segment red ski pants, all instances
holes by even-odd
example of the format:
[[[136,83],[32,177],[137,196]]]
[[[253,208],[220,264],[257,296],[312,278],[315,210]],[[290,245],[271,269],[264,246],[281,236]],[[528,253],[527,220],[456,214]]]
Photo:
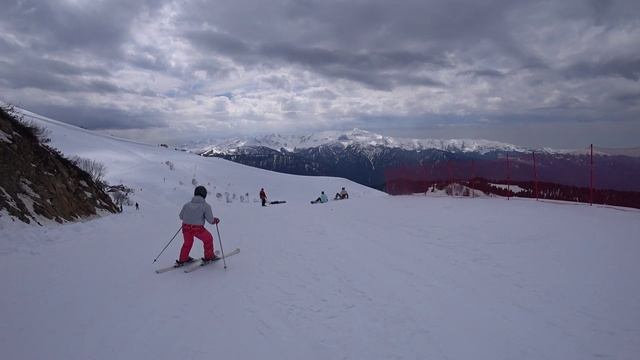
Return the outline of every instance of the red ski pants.
[[[183,224],[182,229],[184,240],[181,250],[180,254],[179,261],[188,261],[190,251],[193,245],[194,237],[198,238],[203,242],[204,248],[204,258],[211,258],[214,256],[214,252],[213,237],[209,231],[202,225],[195,225]]]

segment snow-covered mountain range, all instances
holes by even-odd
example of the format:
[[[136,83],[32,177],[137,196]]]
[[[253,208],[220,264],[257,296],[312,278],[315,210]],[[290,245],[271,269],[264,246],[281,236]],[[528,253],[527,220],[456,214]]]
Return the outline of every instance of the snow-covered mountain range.
[[[406,138],[386,136],[365,130],[355,128],[348,131],[324,131],[302,135],[292,134],[271,134],[256,136],[235,137],[223,139],[213,139],[188,143],[180,146],[184,149],[201,154],[216,155],[233,155],[243,148],[253,148],[262,147],[278,151],[283,149],[289,152],[323,146],[338,146],[345,147],[357,145],[361,148],[380,147],[410,151],[438,150],[454,153],[475,153],[483,155],[492,152],[538,153],[542,154],[569,155],[586,155],[590,151],[588,145],[579,149],[561,149],[546,147],[531,148],[503,142],[480,139],[428,139]],[[593,150],[595,155],[602,155],[640,157],[640,147],[630,148],[613,148],[597,147]]]
[[[488,179],[530,181],[535,180],[584,187],[590,185],[587,164],[588,148],[577,150],[561,150],[546,148],[531,149],[511,144],[487,140],[457,139],[446,140],[436,139],[413,139],[389,137],[359,129],[344,132],[328,131],[305,135],[284,135],[274,134],[256,137],[234,138],[203,145],[191,145],[188,150],[205,156],[220,157],[247,165],[280,172],[302,175],[315,175],[344,177],[356,182],[379,189],[385,189],[385,170],[402,167],[427,168],[432,180],[454,179],[465,180],[478,176]],[[640,156],[640,149],[609,149],[597,148],[594,152],[597,169],[597,188],[608,189],[640,191]],[[535,153],[537,164],[533,164],[533,153]],[[512,166],[504,160],[510,157]],[[457,174],[450,169],[458,169]]]
[[[243,147],[263,147],[279,151],[284,149],[290,152],[316,147],[336,145],[347,147],[352,145],[394,148],[411,151],[433,149],[452,152],[476,152],[482,154],[493,151],[508,151],[525,152],[529,149],[506,143],[486,140],[470,139],[417,139],[401,138],[386,136],[355,128],[349,131],[326,131],[303,135],[290,135],[272,134],[254,137],[247,137],[226,139],[204,146],[186,146],[199,153],[214,154],[233,154]]]

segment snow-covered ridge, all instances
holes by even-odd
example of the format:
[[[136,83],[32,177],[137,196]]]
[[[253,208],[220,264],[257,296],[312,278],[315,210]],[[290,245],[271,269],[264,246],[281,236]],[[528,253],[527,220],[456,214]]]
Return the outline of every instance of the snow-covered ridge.
[[[357,128],[346,132],[334,131],[326,131],[305,135],[288,135],[272,134],[256,137],[245,137],[228,139],[204,146],[192,146],[191,150],[202,153],[219,154],[229,154],[235,152],[238,148],[248,146],[260,146],[278,150],[283,148],[290,151],[315,147],[325,145],[340,144],[345,147],[350,145],[375,146],[381,146],[415,151],[420,150],[434,149],[453,152],[475,152],[484,154],[493,151],[512,151],[525,152],[529,149],[506,143],[479,139],[422,139],[400,138],[381,135]]]

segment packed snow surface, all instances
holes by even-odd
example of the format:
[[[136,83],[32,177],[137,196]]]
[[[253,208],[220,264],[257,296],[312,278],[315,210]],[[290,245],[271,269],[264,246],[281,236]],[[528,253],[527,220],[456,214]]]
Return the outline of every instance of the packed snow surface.
[[[640,213],[607,208],[498,198],[458,198],[414,196],[391,197],[343,179],[284,175],[210,158],[107,137],[46,120],[37,120],[51,129],[53,144],[67,154],[99,160],[107,166],[109,183],[132,186],[141,210],[126,206],[123,213],[66,225],[27,226],[0,216],[0,354],[3,359],[394,359],[558,359],[637,359],[640,352],[640,236]],[[192,197],[193,179],[209,188],[208,200],[221,221],[219,228],[225,252],[240,247],[240,254],[228,259],[225,271],[222,261],[187,275],[179,270],[157,275],[154,270],[174,262],[182,242],[179,235],[154,265],[153,260],[179,228],[178,211]],[[350,199],[314,205],[308,203],[324,190],[330,198],[344,185],[350,193]],[[271,200],[284,200],[288,203],[263,208],[255,201],[262,186]],[[202,244],[196,240],[191,256],[202,256]],[[214,233],[216,250],[220,250],[216,226],[207,226]]]

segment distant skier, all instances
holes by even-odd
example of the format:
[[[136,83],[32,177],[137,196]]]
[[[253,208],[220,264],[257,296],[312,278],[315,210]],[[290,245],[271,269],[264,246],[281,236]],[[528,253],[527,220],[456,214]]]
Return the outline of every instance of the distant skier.
[[[136,210],[139,210],[139,205],[136,201],[135,206]]]
[[[217,258],[214,253],[213,235],[204,227],[205,220],[212,224],[217,224],[221,221],[213,216],[211,207],[205,200],[207,193],[205,186],[197,186],[194,191],[194,196],[191,201],[185,204],[180,212],[179,217],[183,221],[182,230],[184,241],[179,258],[175,263],[180,266],[195,260],[189,256],[193,243],[194,236],[203,242],[204,250],[204,257],[201,259],[206,262],[216,260]]]
[[[349,196],[346,190],[345,191],[345,187],[342,187],[342,189],[338,194],[337,192],[334,199],[337,200],[348,199],[349,197]]]
[[[320,197],[313,201],[310,202],[313,204],[320,203],[324,203],[328,202],[328,199],[324,191],[322,191]]]
[[[266,206],[267,198],[267,196],[264,190],[264,188],[261,188],[261,190],[259,194],[260,198],[262,202],[262,206]]]

